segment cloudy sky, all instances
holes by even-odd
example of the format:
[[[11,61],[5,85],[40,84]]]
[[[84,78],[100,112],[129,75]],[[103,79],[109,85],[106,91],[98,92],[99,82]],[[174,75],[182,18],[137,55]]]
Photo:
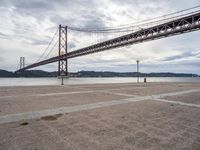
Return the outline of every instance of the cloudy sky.
[[[26,63],[30,64],[36,61],[41,55],[51,39],[59,24],[78,27],[98,28],[115,26],[137,22],[145,19],[152,18],[192,7],[200,4],[199,0],[122,0],[49,0],[0,0],[0,69],[13,70],[13,71],[18,67],[20,55],[26,57]],[[139,59],[141,63],[141,72],[170,72],[195,73],[200,74],[200,45],[199,43],[200,31],[196,31],[194,32],[175,36],[153,41],[107,51],[85,56],[74,58],[69,61],[69,71],[91,70],[100,71],[114,71],[129,72],[136,71],[136,60]],[[90,35],[90,36],[77,33],[70,33],[69,34],[69,49],[71,50],[86,46],[95,42],[98,42],[104,35]],[[45,66],[36,68],[34,69],[42,69],[50,71],[55,71],[57,68],[57,64],[50,64]],[[55,56],[57,52],[57,48],[55,48],[54,52],[50,55]]]

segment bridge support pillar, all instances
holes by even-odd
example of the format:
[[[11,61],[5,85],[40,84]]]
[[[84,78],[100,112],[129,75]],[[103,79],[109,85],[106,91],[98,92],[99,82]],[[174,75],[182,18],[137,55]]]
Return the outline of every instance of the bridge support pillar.
[[[63,27],[64,26],[59,25],[59,48],[58,46],[59,50],[59,54],[58,52],[59,57],[58,66],[58,77],[61,76],[68,76],[68,61],[66,56],[66,59],[64,59],[61,57],[65,55],[63,54],[67,54],[67,26]]]
[[[24,68],[25,66],[25,57],[20,57],[20,69]]]

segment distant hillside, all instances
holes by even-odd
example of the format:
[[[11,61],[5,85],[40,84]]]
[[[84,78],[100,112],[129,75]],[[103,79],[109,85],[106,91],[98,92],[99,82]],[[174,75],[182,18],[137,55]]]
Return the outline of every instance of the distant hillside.
[[[12,72],[4,70],[0,70],[0,77],[55,77],[57,76],[57,72],[48,72],[40,70],[30,70],[19,73]]]
[[[137,77],[138,75],[138,73],[136,72],[128,72],[124,73],[116,72],[103,72],[87,71],[82,71],[78,72],[78,77]],[[142,77],[198,77],[198,75],[194,74],[177,73],[139,73],[139,76]]]
[[[137,72],[127,72],[123,73],[117,72],[111,72],[107,71],[103,72],[87,71],[80,71],[76,73],[70,73],[70,76],[77,77],[136,77],[138,76]],[[19,73],[11,72],[4,70],[0,70],[0,77],[55,77],[57,76],[57,72],[48,72],[40,70],[29,70]],[[199,77],[198,75],[194,74],[176,73],[139,73],[139,76],[142,77]]]
[[[1,70],[0,68],[0,77],[14,77],[14,76],[13,72],[5,71],[7,70]]]
[[[48,72],[40,70],[29,70],[22,72],[18,73],[14,73],[14,76],[19,77],[56,77],[57,76],[57,72]]]

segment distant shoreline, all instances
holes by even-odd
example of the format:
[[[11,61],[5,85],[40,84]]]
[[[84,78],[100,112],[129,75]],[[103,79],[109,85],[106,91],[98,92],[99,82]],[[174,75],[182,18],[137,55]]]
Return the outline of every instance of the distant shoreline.
[[[69,76],[70,77],[79,77],[83,78],[90,77],[111,77],[138,77],[138,75],[141,77],[200,77],[200,76],[196,74],[182,73],[160,72],[162,73],[139,73],[139,74],[136,72],[120,72],[102,71],[78,71],[80,72],[71,73],[70,71]],[[31,77],[57,77],[57,72],[50,72],[39,70],[27,70],[23,72],[19,73],[3,70],[0,69],[0,78],[10,78]]]

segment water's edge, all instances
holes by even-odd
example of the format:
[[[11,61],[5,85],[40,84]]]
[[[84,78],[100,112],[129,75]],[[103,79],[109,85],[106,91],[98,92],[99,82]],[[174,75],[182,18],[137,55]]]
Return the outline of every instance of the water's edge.
[[[61,81],[60,79],[50,77],[52,78],[0,78],[0,86],[23,86],[50,85],[60,85]],[[92,84],[111,83],[132,83],[137,82],[137,78],[135,77],[115,77],[111,78],[70,78],[64,79],[64,84],[68,85],[73,84]],[[147,82],[191,82],[196,83],[194,82],[200,83],[200,77],[148,77],[147,80]],[[144,82],[144,78],[140,78],[140,82]]]

